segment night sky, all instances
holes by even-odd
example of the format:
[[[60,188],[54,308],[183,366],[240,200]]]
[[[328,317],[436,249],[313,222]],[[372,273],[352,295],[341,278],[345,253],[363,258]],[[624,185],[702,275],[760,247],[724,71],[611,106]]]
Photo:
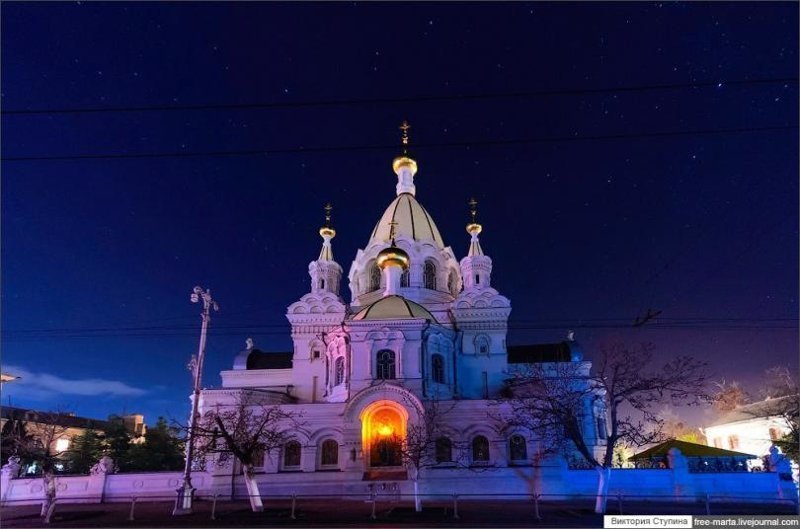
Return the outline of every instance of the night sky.
[[[285,308],[308,290],[307,264],[319,254],[323,203],[334,204],[334,255],[346,271],[396,190],[390,161],[399,151],[399,122],[410,120],[412,150],[419,163],[417,194],[459,259],[468,248],[466,201],[478,198],[483,248],[494,261],[493,284],[513,302],[509,344],[560,341],[571,328],[589,353],[605,340],[654,341],[659,355],[693,354],[708,360],[717,378],[744,380],[754,391],[758,372],[777,363],[798,367],[798,315],[798,5],[794,3],[362,4],[2,3],[2,368],[24,378],[4,387],[3,404],[72,411],[89,416],[141,411],[151,423],[160,415],[182,419],[188,414],[189,374],[185,366],[198,345],[199,307],[188,302],[192,286],[209,287],[222,308],[211,323],[205,371],[206,386],[216,386],[249,335],[263,351],[291,350]],[[649,308],[664,312],[644,327],[631,326]]]

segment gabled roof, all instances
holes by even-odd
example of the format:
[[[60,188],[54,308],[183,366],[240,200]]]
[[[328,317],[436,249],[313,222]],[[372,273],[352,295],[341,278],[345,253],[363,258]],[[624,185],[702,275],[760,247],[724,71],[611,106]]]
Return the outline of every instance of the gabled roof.
[[[793,412],[792,407],[796,410],[800,401],[800,395],[787,395],[789,396],[777,397],[737,407],[737,408],[724,414],[709,426],[714,426],[759,418],[774,417],[781,416],[788,412]]]
[[[672,439],[645,450],[631,457],[630,460],[635,460],[665,457],[671,448],[678,448],[685,457],[702,457],[706,458],[723,457],[733,457],[753,459],[759,457],[754,455],[713,447],[701,444]]]

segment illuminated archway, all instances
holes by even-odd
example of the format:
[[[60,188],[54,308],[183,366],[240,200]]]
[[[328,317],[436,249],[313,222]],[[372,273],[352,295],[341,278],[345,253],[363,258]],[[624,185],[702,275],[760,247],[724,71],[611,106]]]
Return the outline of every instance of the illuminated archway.
[[[379,400],[366,407],[360,415],[362,427],[362,446],[367,465],[372,468],[391,467],[401,466],[400,444],[404,441],[407,432],[408,414],[405,408],[396,402],[388,400]]]

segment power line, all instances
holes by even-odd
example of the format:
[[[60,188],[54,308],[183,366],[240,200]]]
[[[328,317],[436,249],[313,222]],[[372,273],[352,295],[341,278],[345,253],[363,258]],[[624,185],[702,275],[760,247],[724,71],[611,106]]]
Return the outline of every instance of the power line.
[[[385,98],[361,98],[287,102],[202,104],[198,105],[163,105],[116,107],[28,109],[14,109],[1,111],[1,115],[83,114],[117,112],[125,113],[134,112],[156,112],[257,109],[305,108],[312,107],[397,104],[479,100],[492,99],[518,99],[536,97],[571,96],[610,93],[623,93],[666,90],[693,89],[728,86],[735,86],[789,83],[799,81],[795,76],[787,78],[751,79],[727,81],[707,81],[691,83],[590,88],[586,89],[567,89],[497,93],[438,95],[427,95]]]
[[[107,330],[109,332],[89,332],[77,329],[54,333],[30,331],[4,333],[4,340],[31,340],[44,339],[49,340],[91,338],[128,338],[147,337],[154,338],[177,337],[195,337],[196,329],[174,328],[151,331],[132,329]],[[670,331],[701,330],[786,330],[797,331],[797,325],[794,320],[788,319],[784,320],[780,319],[758,324],[749,324],[721,321],[716,324],[713,320],[704,323],[690,322],[655,322],[648,325],[649,330]],[[610,322],[589,324],[572,321],[557,325],[539,324],[508,324],[508,331],[563,330],[567,328],[576,329],[633,329],[629,321],[624,323],[614,323]],[[211,333],[216,336],[241,336],[245,334],[255,336],[287,336],[291,329],[287,326],[281,327],[265,325],[254,325],[237,327],[215,327]]]
[[[105,327],[71,327],[28,329],[5,330],[2,334],[15,333],[56,332],[101,332],[134,331],[190,330],[196,330],[196,325],[133,326]],[[733,323],[737,324],[748,323],[797,322],[796,318],[719,318],[697,317],[659,317],[658,321],[664,321],[673,324],[688,323],[692,324],[711,323]],[[615,322],[624,323],[630,326],[630,318],[583,318],[561,319],[513,319],[510,323],[514,325],[523,325],[535,323],[564,324],[564,325],[588,323],[611,323]],[[213,328],[218,329],[278,328],[291,328],[288,323],[247,324],[241,323],[216,323]]]
[[[157,153],[113,153],[62,155],[43,155],[2,157],[0,160],[8,162],[35,161],[62,161],[112,159],[143,159],[246,156],[280,154],[301,154],[339,152],[368,151],[398,149],[396,144],[390,145],[364,145],[275,148],[223,151],[171,152]],[[414,148],[496,147],[542,143],[607,140],[664,138],[682,136],[692,136],[787,131],[797,129],[797,125],[779,125],[762,127],[745,127],[725,129],[704,129],[681,131],[664,131],[582,136],[578,135],[554,137],[542,137],[522,139],[496,140],[462,141],[417,144]]]

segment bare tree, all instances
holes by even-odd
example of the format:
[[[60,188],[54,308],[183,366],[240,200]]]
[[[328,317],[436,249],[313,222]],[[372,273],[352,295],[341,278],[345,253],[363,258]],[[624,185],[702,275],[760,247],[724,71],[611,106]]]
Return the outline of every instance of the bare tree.
[[[414,489],[415,512],[422,512],[422,505],[419,488],[420,477],[423,470],[445,463],[456,463],[459,458],[451,458],[454,449],[452,440],[443,428],[447,414],[454,408],[455,403],[448,404],[446,408],[442,408],[441,402],[436,399],[425,401],[421,416],[417,421],[408,423],[405,439],[396,439],[403,464],[406,468],[413,483]],[[444,461],[447,457],[451,461]]]
[[[766,400],[764,410],[767,415],[780,417],[790,431],[780,439],[774,441],[786,456],[797,462],[800,457],[800,384],[787,366],[775,366],[765,371],[762,393]]]
[[[774,398],[798,395],[800,392],[800,386],[789,368],[785,366],[774,366],[764,371],[764,383],[762,387],[763,398]]]
[[[719,413],[727,413],[751,402],[751,397],[740,385],[737,381],[733,381],[729,382],[724,379],[713,384],[712,402],[715,410]]]
[[[679,415],[672,406],[665,405],[657,411],[658,417],[663,421],[662,430],[665,438],[700,444],[706,444],[706,438],[704,433],[701,428],[692,426],[683,419]]]
[[[241,464],[252,510],[257,513],[263,511],[263,505],[253,469],[262,459],[281,449],[290,438],[290,430],[297,426],[298,415],[277,405],[268,405],[260,404],[255,396],[245,393],[229,406],[217,406],[202,416],[195,430],[196,446],[198,459],[214,454],[222,461],[231,456]]]
[[[765,370],[760,382],[760,390],[759,395],[763,400],[752,403],[752,397],[740,387],[737,381],[715,383],[714,404],[717,411],[722,413],[737,410],[741,414],[755,418],[773,417],[783,419],[779,421],[789,429],[788,433],[779,439],[772,439],[786,456],[796,461],[800,458],[800,384],[789,368],[785,366],[775,366]]]
[[[69,413],[61,411],[52,412],[33,412],[36,414],[27,416],[23,427],[11,431],[11,438],[7,440],[13,448],[14,452],[23,460],[34,464],[42,470],[43,488],[45,496],[40,515],[47,518],[55,506],[56,492],[55,473],[57,464],[62,461],[67,449],[59,450],[58,443],[59,439],[68,439],[69,423],[72,417]]]
[[[565,362],[545,364],[532,364],[512,374],[509,386],[510,423],[528,429],[548,451],[576,452],[587,464],[598,471],[598,485],[595,512],[604,513],[615,449],[620,443],[632,446],[640,446],[664,440],[663,421],[653,409],[658,404],[689,405],[707,401],[705,363],[689,357],[682,356],[666,362],[659,368],[652,368],[654,347],[650,344],[628,347],[621,343],[610,343],[600,348],[591,373],[587,362]],[[590,436],[584,432],[595,431],[606,437],[605,447],[597,454],[591,449]],[[597,418],[586,416],[595,410],[601,410]]]

